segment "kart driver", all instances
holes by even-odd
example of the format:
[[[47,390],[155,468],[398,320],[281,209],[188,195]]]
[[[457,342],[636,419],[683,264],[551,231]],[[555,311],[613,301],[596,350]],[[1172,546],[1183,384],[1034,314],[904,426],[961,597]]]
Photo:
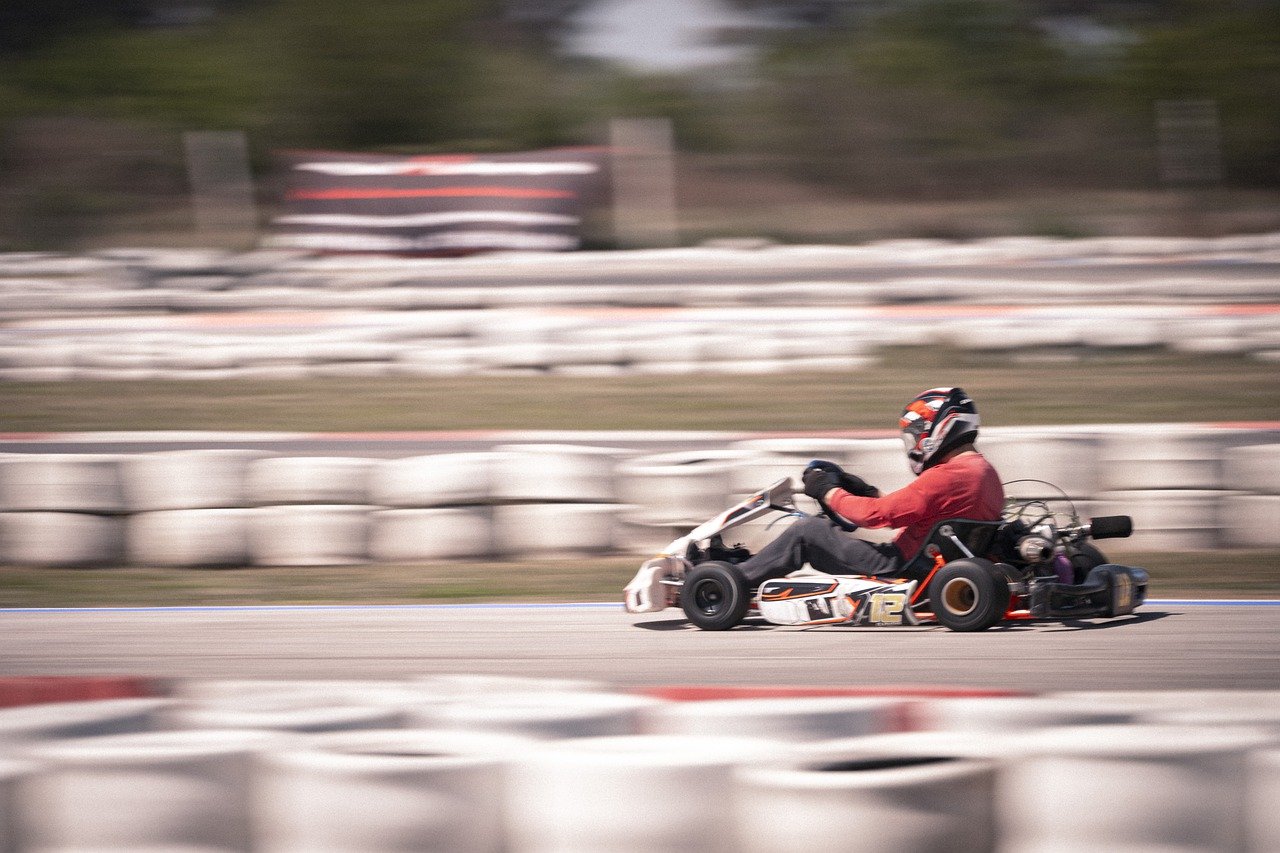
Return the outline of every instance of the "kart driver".
[[[933,388],[918,395],[904,407],[899,423],[910,466],[917,478],[908,485],[885,496],[873,486],[827,462],[813,462],[803,474],[804,492],[850,523],[846,530],[824,514],[801,519],[753,556],[736,565],[751,585],[785,575],[807,564],[827,574],[893,575],[918,552],[935,523],[946,519],[999,520],[1004,502],[1001,480],[994,468],[974,447],[980,421],[974,403],[961,388]],[[891,543],[873,543],[848,534],[853,524],[873,528],[901,528]]]

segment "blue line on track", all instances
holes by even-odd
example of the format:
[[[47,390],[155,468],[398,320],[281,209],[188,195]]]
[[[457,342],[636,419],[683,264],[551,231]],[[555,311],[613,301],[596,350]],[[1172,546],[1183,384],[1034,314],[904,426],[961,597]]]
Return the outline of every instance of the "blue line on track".
[[[225,612],[248,611],[380,611],[462,609],[622,609],[622,603],[598,602],[561,603],[555,602],[476,602],[472,603],[435,603],[392,605],[210,605],[188,606],[138,606],[36,607],[28,608],[12,607],[0,608],[0,613],[67,613],[90,612]]]
[[[41,613],[135,612],[241,612],[302,611],[382,611],[532,609],[622,610],[621,603],[599,602],[476,602],[472,603],[434,603],[391,605],[244,605],[73,607],[0,607],[0,614]],[[1179,606],[1280,607],[1280,599],[1154,599],[1146,601],[1145,605]]]
[[[1249,600],[1225,599],[1155,599],[1146,601],[1143,605],[1209,606],[1280,606],[1280,600],[1270,599]]]

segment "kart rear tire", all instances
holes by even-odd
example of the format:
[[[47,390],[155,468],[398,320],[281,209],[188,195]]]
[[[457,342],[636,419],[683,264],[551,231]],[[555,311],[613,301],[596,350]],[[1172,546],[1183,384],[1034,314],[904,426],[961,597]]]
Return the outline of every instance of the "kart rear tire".
[[[741,574],[728,563],[711,561],[697,565],[686,574],[681,591],[681,606],[689,620],[700,629],[712,631],[727,630],[742,622],[750,606],[750,589]]]
[[[950,630],[962,632],[983,631],[1002,621],[1011,600],[1007,577],[990,562],[982,559],[960,559],[947,564],[939,571],[930,585],[929,596],[932,609],[939,623]]]

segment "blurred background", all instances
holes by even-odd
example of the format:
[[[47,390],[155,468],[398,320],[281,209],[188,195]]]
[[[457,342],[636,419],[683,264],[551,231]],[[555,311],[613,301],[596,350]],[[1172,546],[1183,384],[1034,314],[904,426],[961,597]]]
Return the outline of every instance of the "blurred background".
[[[1280,9],[1267,0],[390,0],[9,0],[0,11],[0,250],[64,250],[125,245],[253,245],[254,229],[202,221],[191,190],[211,157],[226,174],[246,176],[254,209],[231,225],[266,223],[281,197],[280,151],[302,149],[420,154],[505,152],[610,143],[615,119],[656,118],[670,122],[678,227],[648,236],[657,243],[741,237],[810,242],[854,242],[893,237],[965,239],[988,236],[1215,235],[1280,228]],[[586,224],[586,247],[616,246],[619,237],[607,216]],[[200,159],[211,132],[222,147]]]
[[[814,456],[877,470],[881,487],[907,480],[892,430],[901,403],[923,388],[956,383],[976,397],[1004,476],[1049,478],[1088,511],[1135,513],[1156,592],[1213,587],[1195,550],[1253,549],[1231,568],[1242,590],[1280,589],[1280,382],[1280,5],[1268,0],[182,0],[8,0],[0,11],[0,564],[38,567],[3,590],[11,604],[154,600],[150,575],[129,586],[51,570],[84,565],[190,567],[257,565],[281,586],[233,589],[220,576],[182,594],[255,600],[563,596],[566,585],[496,586],[485,560],[577,556],[574,595],[615,598],[635,558]],[[476,560],[474,574],[403,567],[435,560]],[[305,592],[270,566],[313,566]],[[396,567],[394,576],[330,569],[371,563]],[[512,464],[542,478],[512,490]],[[764,449],[750,442],[779,437],[802,443]],[[102,431],[167,432],[125,440]]]

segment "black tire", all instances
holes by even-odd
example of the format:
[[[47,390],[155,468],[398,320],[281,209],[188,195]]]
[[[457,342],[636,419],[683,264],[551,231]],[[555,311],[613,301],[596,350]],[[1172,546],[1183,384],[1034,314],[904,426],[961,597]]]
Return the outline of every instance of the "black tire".
[[[681,606],[689,620],[701,629],[713,631],[727,630],[739,624],[745,617],[750,605],[750,589],[741,574],[729,564],[720,562],[706,562],[696,566],[686,574],[681,591]]]
[[[978,559],[960,559],[947,564],[937,574],[931,583],[929,591],[930,605],[939,623],[950,630],[968,632],[985,630],[1002,621],[1011,600],[1007,577],[989,561]]]
[[[1083,584],[1093,568],[1110,562],[1098,548],[1089,542],[1081,542],[1075,546],[1075,553],[1070,556],[1074,575],[1072,583],[1077,584]]]

